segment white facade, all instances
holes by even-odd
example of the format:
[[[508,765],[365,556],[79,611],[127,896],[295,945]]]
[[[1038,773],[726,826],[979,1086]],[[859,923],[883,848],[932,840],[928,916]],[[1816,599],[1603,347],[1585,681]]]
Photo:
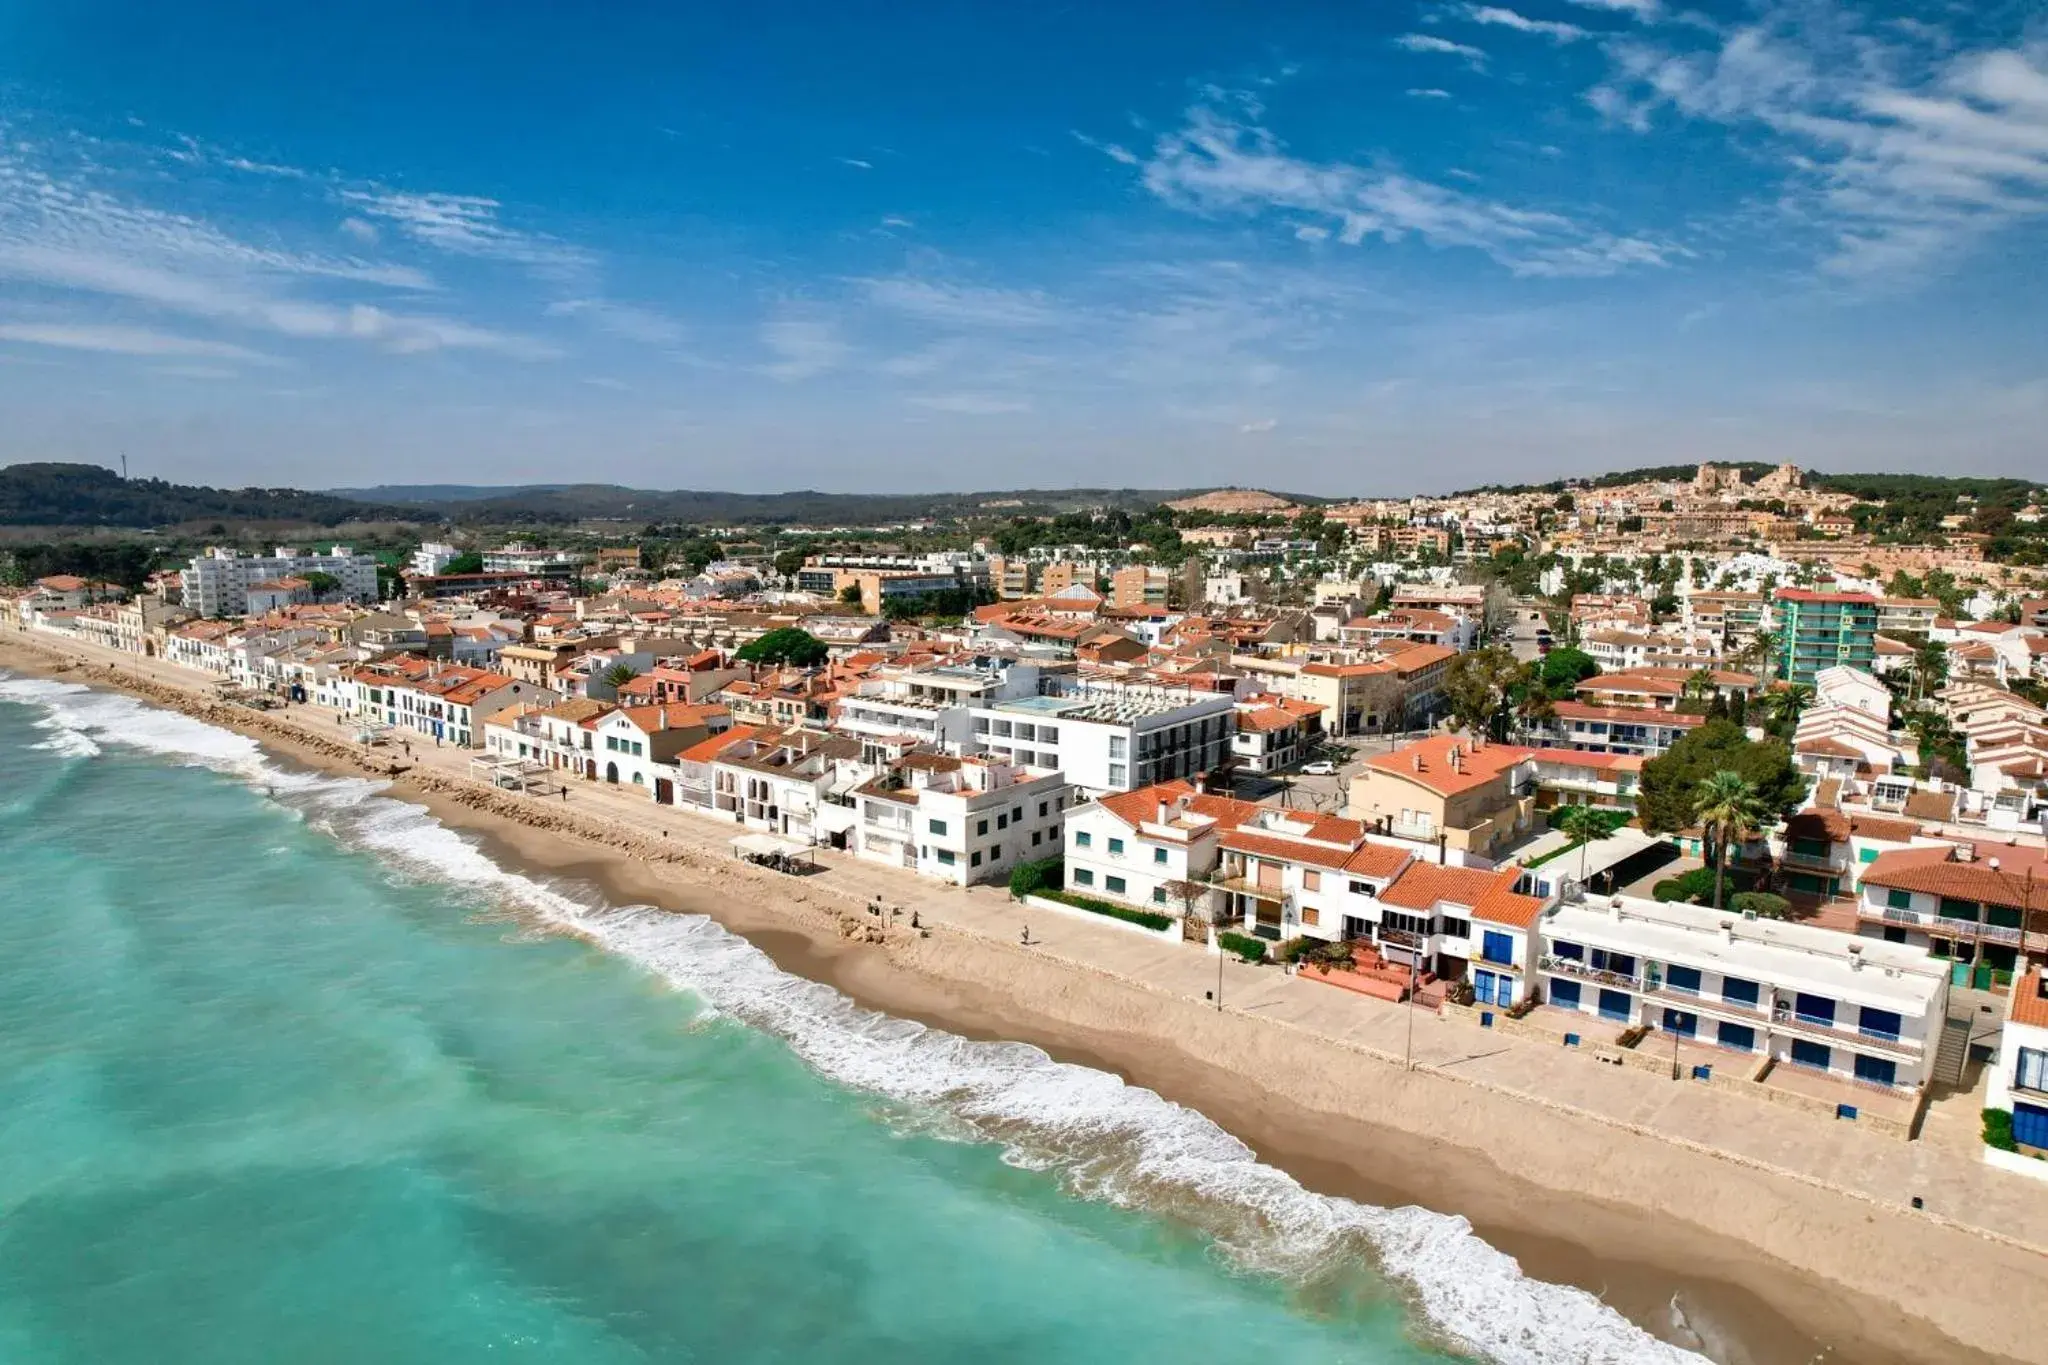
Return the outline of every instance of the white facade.
[[[911,868],[924,875],[960,886],[1007,879],[1018,865],[1059,855],[1068,795],[1064,778],[1057,772],[977,759],[959,760],[913,755],[901,772],[900,785],[873,784],[859,791],[858,853],[871,860]]]
[[[377,564],[373,556],[357,554],[338,544],[324,553],[302,553],[289,547],[278,547],[268,556],[245,556],[232,549],[214,548],[192,559],[181,575],[182,604],[199,615],[213,618],[244,615],[249,611],[249,591],[254,585],[288,577],[303,577],[312,573],[324,573],[337,580],[336,596],[349,601],[368,603],[378,599]]]
[[[1853,937],[1805,925],[1745,918],[1732,912],[1618,896],[1558,906],[1540,921],[1543,997],[1553,1006],[1581,1011],[1626,1027],[1640,1025],[1894,1091],[1910,1091],[1925,1083],[1937,1047],[1947,1000],[1948,964],[1932,960],[1923,949]]]
[[[1025,765],[1062,770],[1072,784],[1092,796],[1135,789],[1178,778],[1192,778],[1219,767],[1227,757],[1236,718],[1232,696],[1150,687],[1083,684],[1061,694],[1036,696],[972,707],[972,743],[977,751]]]
[[[431,577],[441,575],[449,564],[459,557],[458,549],[450,544],[435,542],[426,542],[421,544],[411,557],[408,564],[408,572],[413,576]]]
[[[1990,1069],[1985,1102],[1988,1108],[2005,1110],[2014,1116],[2014,1137],[2025,1148],[2048,1151],[2048,976],[2037,966],[2015,981],[1995,1061]],[[2037,1175],[2048,1180],[2048,1164],[2030,1163],[2039,1168]]]

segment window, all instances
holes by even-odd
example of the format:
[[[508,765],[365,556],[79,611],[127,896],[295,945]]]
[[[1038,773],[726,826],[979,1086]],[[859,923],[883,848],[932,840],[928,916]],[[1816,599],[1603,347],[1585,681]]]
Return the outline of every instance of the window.
[[[1164,847],[1153,849],[1153,860],[1155,864],[1164,865],[1168,863],[1168,852]]]
[[[1898,1013],[1863,1006],[1859,1016],[1859,1031],[1865,1035],[1895,1041],[1901,1036],[1902,1018]]]
[[[1152,899],[1155,904],[1166,904],[1168,897],[1165,889],[1162,885],[1161,887],[1155,887],[1152,892]]]
[[[1753,1007],[1759,1003],[1759,987],[1757,983],[1736,978],[1723,976],[1721,998],[1727,1002]]]
[[[939,819],[932,819],[927,822],[930,834],[942,836],[946,835],[948,830],[947,822]]]
[[[1717,1025],[1717,1040],[1721,1046],[1745,1052],[1754,1050],[1755,1042],[1755,1030],[1750,1026],[1724,1021]]]
[[[1576,1010],[1580,1007],[1581,993],[1580,982],[1554,979],[1549,984],[1548,992],[1550,1003],[1560,1008]]]
[[[1075,847],[1080,848],[1088,848],[1092,846],[1092,834],[1087,831],[1076,831],[1074,835]]]
[[[1048,802],[1041,801],[1038,806],[1038,816],[1042,819],[1046,817],[1048,813]]]
[[[1878,849],[1867,847],[1859,850],[1858,859],[1859,863],[1866,864],[1874,862],[1878,856]]]
[[[974,867],[980,867],[984,856],[979,852],[975,852],[971,854],[970,865]]]
[[[988,856],[991,862],[998,861],[1002,856],[1002,847],[999,843],[991,846]]]
[[[1123,877],[1111,875],[1105,878],[1105,889],[1112,894],[1123,894],[1126,889],[1126,882]]]
[[[1124,840],[1117,837],[1111,837],[1108,841],[1108,853],[1113,856],[1121,856],[1125,848]]]
[[[1939,899],[1938,914],[1944,918],[1974,921],[1979,918],[1979,905],[1976,901],[1956,899],[1944,896]]]
[[[1312,869],[1303,871],[1303,886],[1305,890],[1316,891],[1321,890],[1321,872]]]
[[[1483,933],[1481,958],[1485,961],[1506,964],[1513,963],[1513,940],[1510,934],[1489,930]]]
[[[1802,992],[1795,995],[1795,1012],[1800,1019],[1831,1026],[1835,1017],[1835,1002],[1827,998]]]
[[[1831,1060],[1831,1049],[1825,1045],[1801,1039],[1792,1041],[1790,1052],[1791,1061],[1797,1065],[1824,1070],[1829,1068]]]
[[[1081,868],[1073,870],[1072,875],[1077,884],[1087,886],[1094,884],[1094,873],[1091,869]]]
[[[1462,918],[1447,915],[1442,918],[1441,932],[1449,937],[1469,938],[1471,931],[1471,925],[1469,921]]]
[[[996,828],[999,830],[1006,829],[1008,822],[1008,817],[1006,813],[999,813],[996,817]]]
[[[1301,912],[1301,922],[1307,926],[1320,926],[1320,911],[1313,907],[1304,907]]]
[[[1890,1087],[1896,1083],[1896,1064],[1891,1060],[1859,1055],[1854,1057],[1854,1075],[1858,1080]]]
[[[1040,845],[1042,837],[1042,831],[1033,831],[1031,835],[1031,844],[1034,848]]]
[[[976,836],[986,836],[988,833],[988,822],[985,818],[976,822]]]
[[[1559,959],[1575,961],[1584,961],[1584,946],[1574,943],[1559,941],[1553,945],[1554,955]]]
[[[1673,964],[1667,968],[1666,983],[1670,989],[1688,994],[1699,994],[1701,985],[1701,972],[1697,969]]]
[[[1374,897],[1376,893],[1371,882],[1351,881],[1348,888],[1351,894],[1368,898]]]
[[[935,858],[938,863],[945,866],[953,866],[956,861],[956,854],[951,850],[941,848],[936,851]]]
[[[1886,900],[1887,908],[1904,910],[1911,908],[1912,900],[1912,893],[1908,890],[1894,888],[1887,891]]]
[[[1127,765],[1115,763],[1108,765],[1108,780],[1111,787],[1121,789],[1127,784]]]
[[[1021,821],[1024,815],[1024,808],[1020,805],[1013,808],[1010,814],[1010,818],[1013,823]]]
[[[2013,1082],[2016,1087],[2041,1092],[2048,1092],[2048,1051],[2026,1048],[2019,1048]]]

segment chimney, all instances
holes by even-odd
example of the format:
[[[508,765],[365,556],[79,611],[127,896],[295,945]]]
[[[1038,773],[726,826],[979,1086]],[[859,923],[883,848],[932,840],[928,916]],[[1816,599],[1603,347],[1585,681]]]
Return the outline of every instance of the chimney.
[[[1987,865],[1989,869],[1995,872],[1999,870],[2000,866],[2000,860],[1995,857],[1988,859]]]

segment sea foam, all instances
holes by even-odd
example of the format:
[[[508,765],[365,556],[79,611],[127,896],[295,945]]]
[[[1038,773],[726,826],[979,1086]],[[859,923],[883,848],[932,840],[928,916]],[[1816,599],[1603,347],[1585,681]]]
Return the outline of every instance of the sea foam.
[[[1053,1172],[1079,1195],[1186,1217],[1207,1231],[1236,1264],[1249,1271],[1299,1278],[1366,1251],[1407,1287],[1434,1329],[1475,1353],[1504,1365],[1674,1365],[1706,1359],[1649,1335],[1589,1292],[1529,1278],[1510,1257],[1480,1239],[1464,1218],[1414,1207],[1382,1208],[1313,1193],[1197,1112],[1099,1070],[1056,1061],[1030,1044],[973,1041],[863,1008],[830,987],[784,972],[752,944],[705,917],[605,904],[592,893],[507,870],[421,807],[381,796],[378,782],[290,771],[270,761],[255,742],[173,712],[73,684],[0,677],[0,699],[40,707],[60,731],[94,745],[114,743],[234,775],[300,810],[312,825],[378,855],[397,871],[513,907],[640,964],[717,1012],[782,1038],[813,1070],[840,1084],[911,1106],[944,1133],[1001,1143],[1008,1161]]]

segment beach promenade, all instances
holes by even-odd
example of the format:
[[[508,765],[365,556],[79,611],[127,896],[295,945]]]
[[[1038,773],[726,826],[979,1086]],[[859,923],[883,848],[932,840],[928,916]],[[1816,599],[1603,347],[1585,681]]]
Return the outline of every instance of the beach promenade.
[[[1418,1008],[1381,1002],[1087,916],[1020,905],[1000,886],[957,889],[829,849],[818,850],[819,872],[797,879],[750,866],[731,857],[739,826],[695,812],[656,805],[636,788],[572,781],[566,797],[491,792],[490,807],[522,806],[551,827],[637,835],[774,900],[797,899],[865,919],[870,901],[901,909],[884,951],[900,964],[964,986],[999,983],[1003,961],[1022,961],[1074,980],[1108,980],[1157,998],[1187,1050],[1248,1073],[1296,1061],[1308,1072],[1327,1072],[1337,1051],[1360,1059],[1355,1075],[1278,1087],[1309,1106],[1347,1113],[1373,1091],[1385,1106],[1369,1120],[1482,1151],[1508,1169],[1545,1185],[1674,1213],[1783,1255],[1771,1228],[1848,1238],[1866,1224],[1888,1254],[1868,1253],[1869,1275],[1814,1269],[1864,1294],[1899,1297],[1899,1265],[1886,1263],[1924,1246],[1922,1274],[1934,1274],[1943,1250],[1981,1242],[1985,1275],[1962,1274],[1957,1295],[1987,1311],[2001,1303],[2008,1320],[1963,1334],[1960,1308],[1929,1319],[1974,1345],[2024,1360],[2035,1323],[2014,1321],[2009,1296],[1983,1280],[2014,1273],[2048,1284],[2048,1186],[1991,1169],[1978,1158],[1974,1113],[1934,1112],[1922,1140],[1905,1143],[1789,1109],[1483,1029]],[[0,665],[14,646],[80,664],[77,681],[169,688],[217,713],[214,680],[186,669],[10,628],[0,632]],[[410,753],[381,747],[377,757],[436,789],[491,791],[468,770],[474,751],[414,742]],[[324,746],[347,744],[354,728],[328,710],[297,706],[246,715],[250,734],[295,732]],[[969,974],[940,959],[961,938],[1002,950]],[[1068,1023],[1099,1028],[1119,1014],[1070,992]],[[1474,1132],[1464,1125],[1519,1112],[1529,1115],[1519,1160],[1516,1131]],[[1409,1107],[1399,1097],[1428,1094],[1443,1100]],[[905,933],[912,912],[933,938]],[[1064,1009],[1056,987],[1042,1008]]]

